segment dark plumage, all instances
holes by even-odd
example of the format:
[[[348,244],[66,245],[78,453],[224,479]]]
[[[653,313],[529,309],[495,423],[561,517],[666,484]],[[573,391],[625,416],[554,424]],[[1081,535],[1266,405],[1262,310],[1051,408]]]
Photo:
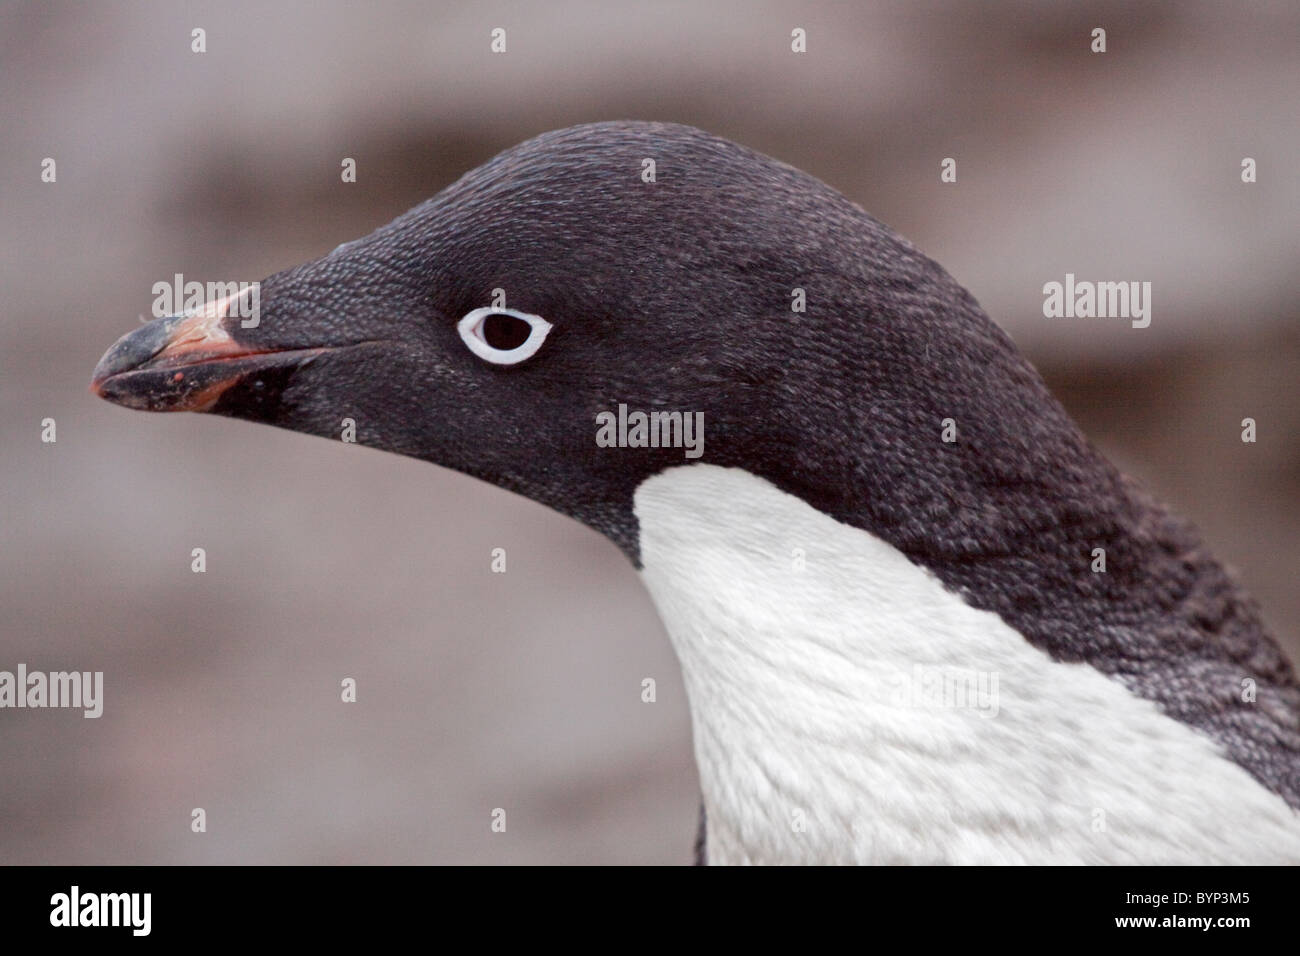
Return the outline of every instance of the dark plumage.
[[[635,563],[640,558],[632,492],[649,475],[682,459],[678,449],[600,456],[592,441],[594,414],[621,401],[640,408],[701,409],[708,423],[707,462],[744,467],[842,522],[873,532],[931,571],[973,605],[995,612],[1057,660],[1088,663],[1218,741],[1230,758],[1300,809],[1300,689],[1252,603],[1195,536],[1095,452],[1008,338],[944,270],[834,190],[796,169],[697,130],[668,124],[625,122],[582,126],[549,133],[509,150],[375,233],[264,281],[260,328],[224,327],[244,351],[297,350],[284,358],[263,357],[233,371],[228,360],[174,384],[148,347],[117,346],[96,375],[103,396],[136,407],[192,407],[201,384],[212,412],[336,438],[343,417],[355,418],[359,442],[452,467],[535,499],[606,533]],[[471,356],[457,339],[456,321],[500,288],[510,307],[549,318],[555,327],[537,358],[511,367],[489,366]],[[960,438],[954,445],[933,440],[944,418],[956,420]],[[1092,548],[1106,548],[1107,574],[1087,574]],[[791,290],[806,289],[807,313],[791,313]],[[641,159],[656,160],[657,183],[641,181]],[[1257,682],[1258,703],[1241,701],[1245,677]],[[162,335],[156,322],[127,339]]]

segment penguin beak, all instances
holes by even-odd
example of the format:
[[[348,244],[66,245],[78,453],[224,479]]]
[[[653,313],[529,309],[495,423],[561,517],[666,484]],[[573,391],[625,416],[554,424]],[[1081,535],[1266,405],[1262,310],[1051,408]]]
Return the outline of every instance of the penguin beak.
[[[197,312],[157,319],[123,336],[111,346],[98,363],[92,375],[91,390],[104,399],[129,408],[152,411],[209,411],[229,388],[248,377],[276,369],[289,369],[303,364],[328,351],[329,347],[280,349],[241,345],[230,333],[242,320],[229,314],[234,296],[207,304]]]

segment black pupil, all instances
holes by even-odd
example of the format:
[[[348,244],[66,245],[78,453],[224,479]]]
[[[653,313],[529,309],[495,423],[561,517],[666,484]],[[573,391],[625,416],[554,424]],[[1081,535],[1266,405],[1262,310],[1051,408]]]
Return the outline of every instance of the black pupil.
[[[493,348],[499,350],[512,350],[521,346],[527,341],[532,331],[531,325],[526,321],[510,315],[499,313],[487,315],[482,328],[483,339]]]

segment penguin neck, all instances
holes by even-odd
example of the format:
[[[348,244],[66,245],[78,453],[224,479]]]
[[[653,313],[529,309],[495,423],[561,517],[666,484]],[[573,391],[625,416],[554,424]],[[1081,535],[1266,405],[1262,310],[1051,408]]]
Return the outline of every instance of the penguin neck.
[[[1290,808],[1235,764],[1220,758],[1212,742],[1087,665],[1056,663],[996,614],[969,605],[890,543],[823,513],[743,469],[696,465],[670,469],[642,482],[635,495],[643,573],[683,668],[708,824],[709,861],[721,863],[932,862],[1189,862],[1232,858],[1238,851],[1221,819],[1260,833],[1259,848],[1275,845],[1300,853]],[[1100,837],[1088,808],[1101,808],[1111,821]],[[1173,834],[1164,822],[1172,818],[1204,823]]]

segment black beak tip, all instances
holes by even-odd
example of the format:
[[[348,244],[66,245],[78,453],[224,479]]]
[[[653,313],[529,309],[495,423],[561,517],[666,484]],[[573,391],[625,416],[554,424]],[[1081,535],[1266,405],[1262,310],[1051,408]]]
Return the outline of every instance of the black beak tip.
[[[90,387],[94,393],[109,400],[113,400],[112,390],[108,382],[113,376],[136,369],[151,360],[168,345],[179,316],[173,316],[153,321],[122,336],[103,355],[93,371]]]

